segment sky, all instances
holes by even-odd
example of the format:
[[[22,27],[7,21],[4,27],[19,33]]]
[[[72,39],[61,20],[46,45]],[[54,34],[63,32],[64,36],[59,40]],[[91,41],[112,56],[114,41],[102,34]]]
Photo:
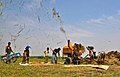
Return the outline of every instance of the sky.
[[[12,42],[12,47],[15,52],[19,52],[22,53],[25,47],[25,46],[29,45],[32,47],[30,55],[35,55],[39,56],[43,55],[43,51],[46,50],[47,47],[56,48],[60,47],[61,49],[66,45],[67,45],[67,39],[70,39],[72,44],[76,43],[80,43],[86,47],[86,46],[90,45],[94,46],[97,53],[101,51],[105,51],[106,52],[114,50],[115,51],[120,51],[120,40],[119,42],[120,36],[120,1],[118,0],[0,0],[0,54],[4,54],[5,53],[4,49],[7,44],[8,40]],[[58,13],[60,17],[53,15],[53,7],[55,10],[57,15]],[[64,29],[65,33],[59,29],[62,27]],[[89,52],[86,49],[86,52],[82,54],[85,55]],[[51,55],[51,51],[50,54],[48,55]]]

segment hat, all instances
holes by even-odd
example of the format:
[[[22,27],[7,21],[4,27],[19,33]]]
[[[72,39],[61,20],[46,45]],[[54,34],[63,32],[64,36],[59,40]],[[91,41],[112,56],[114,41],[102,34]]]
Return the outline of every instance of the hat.
[[[31,46],[26,46],[25,50],[26,49],[31,48]]]

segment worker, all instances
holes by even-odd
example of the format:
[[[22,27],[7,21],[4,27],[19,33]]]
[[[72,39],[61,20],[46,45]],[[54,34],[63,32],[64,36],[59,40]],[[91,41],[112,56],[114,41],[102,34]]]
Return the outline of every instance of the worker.
[[[73,64],[80,64],[81,52],[80,54],[79,50],[77,46],[79,45],[75,44],[74,47],[73,60],[72,59]]]
[[[92,49],[93,55],[94,60],[96,57],[96,50],[94,49]]]
[[[61,49],[59,47],[58,49],[57,49],[52,50],[51,48],[52,52],[52,62],[53,64],[57,64],[58,58],[59,55],[60,58],[60,51]],[[58,56],[57,55],[58,53]]]
[[[48,56],[49,52],[49,48],[48,46],[46,51],[44,51],[44,52],[45,61],[43,62],[48,63]]]
[[[29,63],[29,48],[32,48],[30,46],[26,46],[26,47],[23,53],[23,58],[22,63]]]
[[[6,58],[6,64],[10,63],[11,61],[11,54],[10,56],[11,52],[14,53],[10,45],[11,45],[11,42],[8,42],[8,44],[5,49],[6,55],[7,60]]]
[[[99,52],[98,51],[98,55],[97,60],[98,64],[104,64],[105,58],[105,52],[103,51]]]
[[[89,54],[87,56],[89,55],[90,56],[90,60],[94,59],[93,58],[93,51],[94,47],[93,46],[89,46],[87,47],[86,47],[89,52]]]

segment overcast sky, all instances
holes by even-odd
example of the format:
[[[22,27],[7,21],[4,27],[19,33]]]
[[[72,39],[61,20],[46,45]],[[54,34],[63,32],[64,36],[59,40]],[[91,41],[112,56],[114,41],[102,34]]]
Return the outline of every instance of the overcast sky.
[[[120,1],[118,0],[0,0],[4,4],[0,8],[0,53],[4,55],[4,49],[7,44],[8,40],[12,42],[12,47],[15,52],[20,52],[22,53],[26,45],[30,45],[32,47],[30,55],[43,55],[43,51],[48,47],[55,48],[59,47],[63,48],[67,43],[66,38],[67,36],[67,39],[70,39],[73,44],[76,43],[82,43],[85,47],[89,45],[93,45],[95,48],[97,52],[102,51],[108,51],[115,50],[119,51],[120,49],[120,40],[119,42],[120,36]],[[53,12],[52,9],[55,8],[55,11],[60,14],[60,19],[57,19],[59,18],[53,16]],[[65,37],[65,35],[60,29],[61,26],[63,27],[66,33],[66,37]],[[60,21],[62,21],[62,26],[60,23]],[[84,56],[87,52],[87,50],[84,54]],[[15,43],[14,41],[15,38]]]

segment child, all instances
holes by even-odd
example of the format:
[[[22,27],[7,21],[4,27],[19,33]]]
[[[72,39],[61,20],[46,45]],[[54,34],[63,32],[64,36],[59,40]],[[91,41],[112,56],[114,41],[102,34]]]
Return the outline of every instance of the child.
[[[26,56],[24,52],[23,51],[23,55],[22,59],[23,57],[22,63],[26,63]]]

